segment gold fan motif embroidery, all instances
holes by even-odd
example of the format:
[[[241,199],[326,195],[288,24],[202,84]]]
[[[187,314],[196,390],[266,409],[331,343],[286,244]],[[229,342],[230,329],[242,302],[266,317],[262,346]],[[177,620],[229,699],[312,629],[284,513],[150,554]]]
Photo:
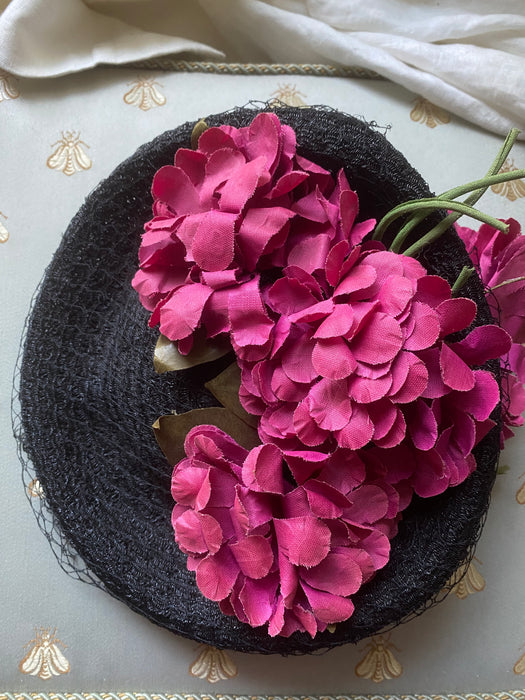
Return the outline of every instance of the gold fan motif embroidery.
[[[525,197],[525,183],[523,179],[519,179],[492,185],[491,190],[496,194],[506,197],[510,201],[514,201],[521,197]],[[514,160],[507,158],[500,170],[500,172],[511,172],[518,169],[515,165]]]
[[[23,658],[19,665],[19,669],[23,674],[37,676],[44,681],[56,676],[69,673],[70,669],[70,665],[58,645],[66,647],[56,636],[56,629],[51,633],[49,628],[47,629],[41,627],[40,629],[35,628],[36,637],[24,646],[27,647],[32,646],[27,655]]]
[[[65,175],[70,176],[83,170],[87,170],[91,168],[92,162],[88,155],[85,153],[84,148],[90,148],[87,144],[80,139],[80,132],[71,131],[67,130],[62,133],[62,138],[50,146],[56,149],[47,160],[47,166],[51,169],[62,171]]]
[[[215,683],[221,680],[226,680],[237,676],[238,671],[235,665],[229,656],[224,651],[208,645],[200,645],[201,650],[195,662],[190,665],[189,671],[191,675],[201,679],[205,679],[210,683]]]
[[[14,78],[4,71],[0,71],[0,103],[4,100],[15,99],[19,97],[20,93],[17,87],[14,83]]]
[[[0,218],[0,243],[6,243],[9,238],[9,233],[7,229],[3,223]],[[7,218],[1,211],[0,213],[0,217],[7,219]]]
[[[460,566],[456,572],[451,578],[450,583],[452,585],[451,592],[455,594],[460,599],[465,599],[470,595],[484,590],[486,583],[484,578],[481,574],[472,559],[471,563],[466,563]],[[483,564],[479,559],[474,558],[479,564]]]
[[[525,505],[525,480],[516,493],[516,501],[521,505]],[[524,473],[518,478],[522,478],[525,477],[525,473]]]
[[[410,117],[413,121],[425,124],[430,128],[434,128],[440,124],[445,124],[450,122],[450,115],[443,109],[435,105],[425,98],[420,97],[415,100],[413,109],[410,113]]]
[[[138,107],[143,111],[147,111],[157,106],[163,106],[166,102],[166,98],[158,88],[163,87],[158,81],[153,78],[139,78],[127,84],[133,86],[123,97],[124,102],[130,105],[134,105]]]
[[[37,478],[33,478],[29,483],[27,487],[28,494],[32,498],[44,498],[44,493],[43,488],[41,484]]]
[[[271,103],[281,102],[294,107],[304,107],[308,105],[303,101],[302,97],[306,97],[306,95],[298,90],[294,84],[285,83],[287,84],[278,84],[278,89],[271,93],[274,98]]]
[[[515,664],[513,668],[513,672],[517,675],[525,675],[525,654],[523,654],[518,660]]]
[[[365,647],[366,653],[364,657],[355,667],[355,674],[360,678],[369,679],[376,683],[397,678],[402,675],[403,669],[400,663],[393,654],[392,649],[400,651],[394,644],[390,642],[390,635],[385,636],[380,635],[376,637],[373,637]]]

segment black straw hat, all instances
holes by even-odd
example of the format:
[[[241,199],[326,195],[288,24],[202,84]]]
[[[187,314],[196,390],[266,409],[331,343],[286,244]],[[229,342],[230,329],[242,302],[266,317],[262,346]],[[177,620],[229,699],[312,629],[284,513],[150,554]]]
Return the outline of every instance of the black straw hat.
[[[171,523],[170,467],[155,442],[151,426],[159,415],[217,404],[203,385],[229,363],[226,359],[178,372],[156,375],[152,361],[157,332],[147,327],[148,316],[131,286],[143,226],[151,211],[151,181],[157,169],[172,162],[176,149],[189,146],[194,123],[187,123],[143,146],[95,189],[72,221],[44,277],[27,326],[19,386],[21,426],[18,435],[27,460],[42,485],[46,501],[63,539],[63,557],[74,567],[84,566],[67,553],[75,552],[104,589],[152,621],[176,633],[214,646],[259,653],[304,653],[362,639],[417,614],[441,597],[444,586],[458,567],[472,555],[487,509],[499,452],[499,430],[493,429],[475,449],[477,469],[464,483],[432,499],[415,499],[403,515],[388,564],[353,597],[355,612],[349,620],[311,639],[305,632],[271,639],[263,628],[253,628],[221,613],[217,604],[203,598],[174,539]],[[359,195],[361,218],[380,217],[399,202],[430,195],[426,183],[382,134],[361,121],[334,111],[278,107],[275,111],[283,123],[290,124],[296,132],[299,153],[335,173],[343,166],[349,182]],[[452,230],[423,253],[422,261],[429,272],[440,274],[452,283],[469,260],[462,243]],[[206,118],[208,125],[247,126],[256,114],[255,109],[238,109]],[[492,323],[480,280],[474,275],[463,292],[478,304],[477,324]]]

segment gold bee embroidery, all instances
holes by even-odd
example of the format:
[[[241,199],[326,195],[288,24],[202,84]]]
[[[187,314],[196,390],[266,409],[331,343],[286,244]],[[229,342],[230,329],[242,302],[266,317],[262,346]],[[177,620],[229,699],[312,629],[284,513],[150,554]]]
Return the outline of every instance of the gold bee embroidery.
[[[516,501],[521,505],[525,505],[525,480],[518,490],[516,494]],[[519,478],[524,478],[525,474],[524,472]]]
[[[37,478],[33,478],[29,483],[27,487],[28,494],[32,498],[44,498],[44,492],[41,484]]]
[[[201,645],[202,650],[194,663],[190,665],[189,670],[190,674],[198,678],[205,679],[211,683],[215,683],[221,680],[226,680],[237,676],[238,671],[235,665],[229,656],[223,651],[211,646]]]
[[[491,186],[491,190],[496,194],[506,197],[509,201],[514,201],[519,198],[525,197],[525,183],[523,179],[519,179],[497,184]],[[511,172],[517,169],[513,160],[508,157],[499,172]]]
[[[54,676],[70,673],[70,664],[63,654],[58,645],[66,646],[56,637],[56,627],[52,634],[48,629],[41,628],[38,630],[35,628],[36,637],[24,646],[27,647],[33,645],[30,651],[19,664],[19,670],[24,674],[37,676],[43,680],[47,680]]]
[[[14,78],[5,72],[0,70],[0,101],[11,99],[15,99],[19,97],[20,93],[17,87],[14,83]]]
[[[451,591],[460,599],[465,599],[470,595],[484,590],[486,584],[485,580],[475,565],[474,561],[460,566],[451,579],[452,586]],[[476,558],[479,564],[483,563]]]
[[[4,225],[0,219],[0,243],[6,243],[9,238],[9,233],[7,229]],[[0,217],[7,219],[5,215],[0,212]]]
[[[414,108],[410,113],[410,117],[413,121],[422,123],[430,128],[434,128],[439,124],[445,124],[450,122],[450,116],[446,111],[427,100],[427,99],[421,97],[415,100]]]
[[[523,654],[518,660],[514,666],[513,668],[513,672],[517,675],[525,675],[525,654]]]
[[[60,140],[52,144],[52,148],[57,147],[51,156],[47,159],[47,166],[51,169],[62,171],[65,175],[70,176],[77,172],[90,169],[92,165],[92,161],[84,151],[83,147],[90,148],[87,144],[80,140],[80,133],[72,131],[64,131]]]
[[[355,674],[360,678],[370,679],[376,683],[400,677],[403,672],[402,666],[392,653],[392,649],[400,650],[393,644],[389,642],[390,636],[378,635],[380,636],[372,638],[365,648],[367,652],[361,662],[359,662],[355,668]]]
[[[308,105],[301,98],[307,96],[297,89],[295,84],[285,84],[279,84],[277,90],[270,94],[275,97],[273,101],[274,103],[281,102],[294,107],[304,107]]]
[[[134,86],[124,95],[123,99],[126,104],[135,105],[145,112],[157,106],[163,106],[166,102],[166,97],[162,94],[158,88],[163,86],[153,78],[138,78],[127,85]]]

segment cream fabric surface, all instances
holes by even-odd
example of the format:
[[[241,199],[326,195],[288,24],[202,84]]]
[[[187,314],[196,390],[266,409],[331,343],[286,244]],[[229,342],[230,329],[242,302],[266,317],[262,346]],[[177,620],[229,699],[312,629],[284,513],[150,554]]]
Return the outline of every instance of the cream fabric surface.
[[[493,14],[493,3],[488,0],[445,0],[439,3],[417,2],[410,0],[375,0],[371,3],[354,0],[276,0],[267,3],[258,0],[200,0],[201,5],[210,13],[218,27],[246,51],[248,39],[256,44],[272,61],[335,63],[369,68],[465,118],[492,131],[502,133],[512,126],[525,126],[525,6],[522,0],[506,0],[498,5],[498,14]]]
[[[118,64],[169,54],[198,56],[202,59],[219,58],[249,62],[328,63],[366,67],[470,121],[496,133],[505,133],[511,126],[525,127],[525,6],[522,0],[503,0],[496,5],[490,0],[443,0],[438,4],[411,0],[374,0],[373,4],[354,0],[198,0],[83,0],[13,0],[0,18],[0,67],[16,75],[28,77],[55,76],[86,69],[102,63]]]
[[[103,15],[89,8],[80,0],[16,0],[10,3],[0,18],[0,67],[15,75],[27,77],[53,77],[84,70],[103,63],[120,64],[167,54],[189,54],[210,60],[223,58],[222,53],[191,39],[154,33],[133,26],[120,19]]]

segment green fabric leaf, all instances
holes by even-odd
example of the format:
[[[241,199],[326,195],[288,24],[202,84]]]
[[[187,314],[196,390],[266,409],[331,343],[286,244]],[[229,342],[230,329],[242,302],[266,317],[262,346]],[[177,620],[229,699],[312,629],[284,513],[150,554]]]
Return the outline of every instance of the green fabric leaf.
[[[172,466],[185,457],[184,442],[187,434],[193,427],[201,425],[214,425],[221,429],[233,438],[242,446],[249,450],[260,443],[257,431],[238,418],[225,408],[213,407],[192,410],[186,413],[165,415],[158,418],[153,425],[155,436],[160,448]]]
[[[241,382],[241,372],[237,363],[231,363],[227,368],[214,378],[205,384],[205,386],[223,406],[244,422],[254,428],[258,427],[259,418],[247,412],[243,407],[239,399],[239,390]]]
[[[155,349],[153,362],[155,370],[159,375],[169,371],[173,371],[185,369],[216,360],[231,351],[231,346],[227,340],[223,339],[219,340],[201,339],[196,338],[192,349],[188,355],[182,355],[177,348],[177,344],[160,334]]]

